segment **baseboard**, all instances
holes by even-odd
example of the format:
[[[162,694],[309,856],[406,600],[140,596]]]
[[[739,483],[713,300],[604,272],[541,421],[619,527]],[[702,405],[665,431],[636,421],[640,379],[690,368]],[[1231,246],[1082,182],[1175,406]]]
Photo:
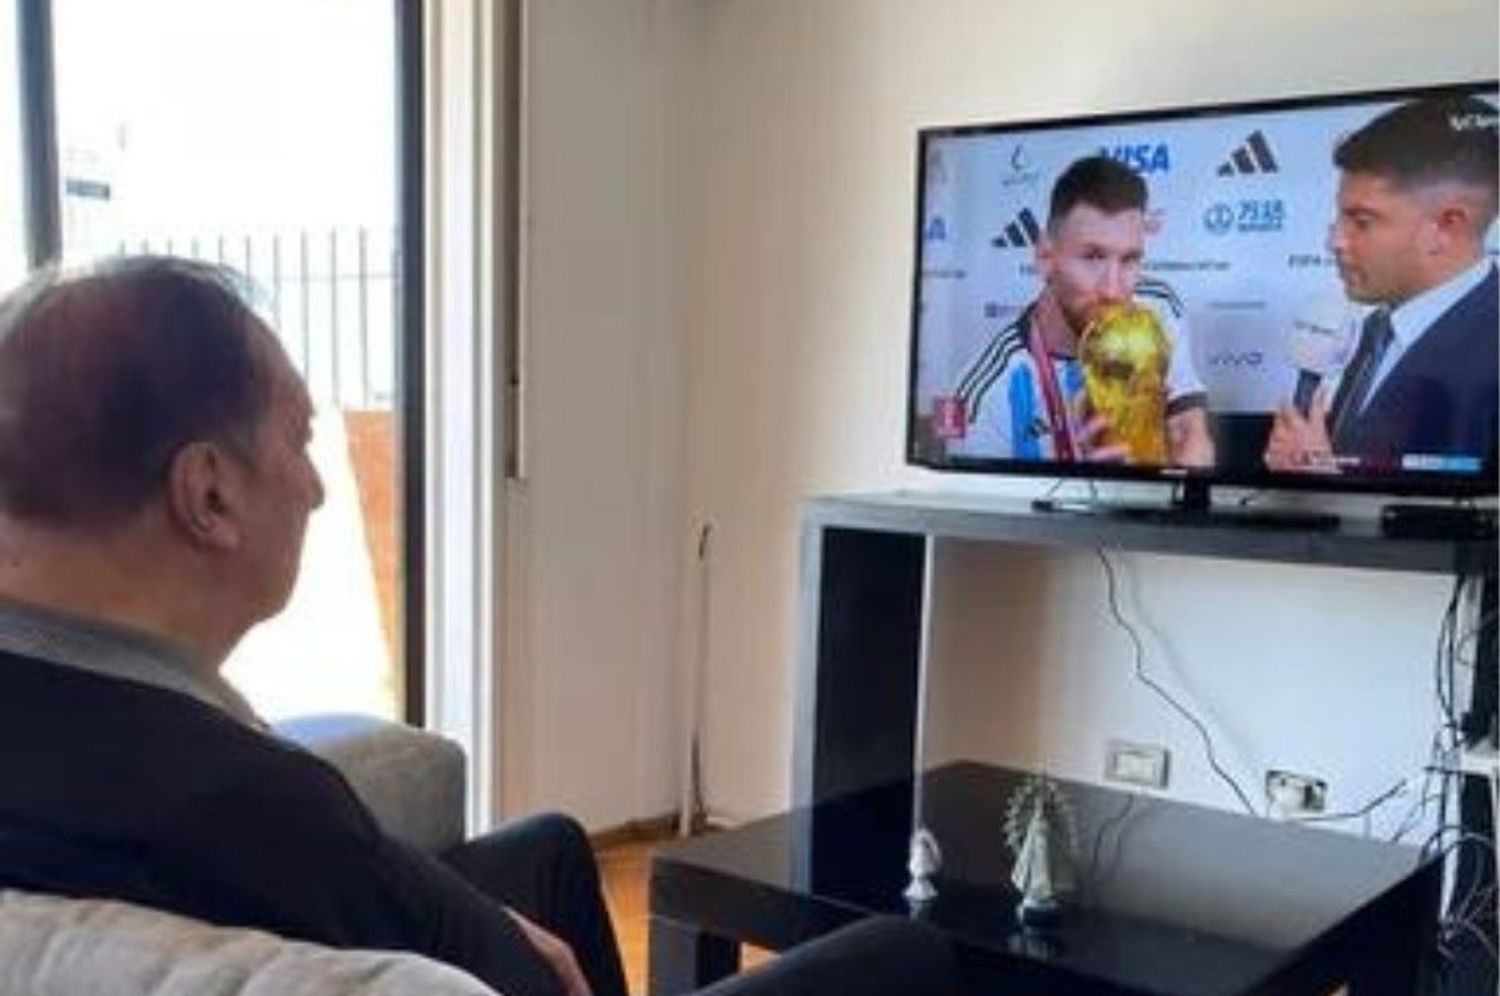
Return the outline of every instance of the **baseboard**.
[[[589,833],[589,839],[595,850],[634,843],[658,842],[679,836],[678,832],[679,818],[675,812],[631,821]],[[731,828],[738,825],[739,821],[711,813],[698,815],[693,822],[689,836],[699,836]]]
[[[589,838],[595,850],[634,843],[657,842],[678,837],[679,818],[675,812],[631,821],[590,833]],[[701,814],[694,819],[689,836],[698,836],[720,831],[738,825],[736,821],[710,814]]]
[[[676,836],[678,821],[677,816],[671,813],[629,821],[623,824],[590,833],[590,841],[596,850],[625,844],[658,841]]]

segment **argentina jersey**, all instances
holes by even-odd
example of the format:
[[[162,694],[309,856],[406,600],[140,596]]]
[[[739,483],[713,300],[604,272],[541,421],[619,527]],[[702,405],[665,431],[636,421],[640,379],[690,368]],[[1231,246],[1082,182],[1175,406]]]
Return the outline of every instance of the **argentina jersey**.
[[[1059,458],[1058,427],[1054,426],[1036,352],[1031,348],[1032,308],[1027,308],[1021,316],[994,335],[960,378],[955,394],[963,419],[964,433],[946,439],[949,456],[1045,461]],[[1181,301],[1167,283],[1147,277],[1136,284],[1136,302],[1156,313],[1173,345],[1167,380],[1170,411],[1177,411],[1203,400],[1205,392],[1191,362]],[[1078,439],[1085,405],[1085,384],[1081,365],[1071,357],[1046,357],[1062,403],[1065,438]]]
[[[1036,362],[1029,348],[1030,309],[992,338],[961,379],[956,393],[966,425],[963,437],[948,440],[949,455],[1035,460],[1051,460],[1054,450],[1051,425]]]

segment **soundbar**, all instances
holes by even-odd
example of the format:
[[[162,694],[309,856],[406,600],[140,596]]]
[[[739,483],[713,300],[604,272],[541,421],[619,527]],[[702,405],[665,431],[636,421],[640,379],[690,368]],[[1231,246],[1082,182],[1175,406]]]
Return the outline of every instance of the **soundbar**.
[[[1482,539],[1496,537],[1496,510],[1446,505],[1394,503],[1383,506],[1380,517],[1381,532],[1385,535],[1394,537],[1443,539]]]

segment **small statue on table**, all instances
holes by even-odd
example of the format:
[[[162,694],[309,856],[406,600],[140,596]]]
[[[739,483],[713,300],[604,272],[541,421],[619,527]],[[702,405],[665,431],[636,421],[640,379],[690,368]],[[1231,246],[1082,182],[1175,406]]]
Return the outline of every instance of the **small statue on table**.
[[[909,845],[908,870],[911,876],[904,895],[910,905],[917,909],[932,901],[938,893],[931,879],[942,867],[942,854],[936,838],[926,827],[919,827],[914,832]]]
[[[1076,847],[1076,818],[1070,805],[1055,782],[1042,775],[1031,775],[1018,787],[1008,802],[1005,829],[1006,844],[1015,855],[1011,879],[1021,894],[1016,916],[1027,929],[1045,930],[1056,926],[1060,916],[1062,896],[1073,889],[1076,880],[1073,864]]]

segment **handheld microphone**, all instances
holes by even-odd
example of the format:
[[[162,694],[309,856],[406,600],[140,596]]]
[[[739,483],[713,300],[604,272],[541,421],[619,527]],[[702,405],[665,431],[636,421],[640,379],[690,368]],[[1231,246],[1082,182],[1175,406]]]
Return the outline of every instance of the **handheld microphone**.
[[[1322,297],[1308,300],[1294,316],[1288,340],[1288,358],[1298,374],[1293,400],[1295,408],[1304,415],[1308,413],[1314,393],[1325,376],[1342,366],[1347,361],[1354,342],[1356,327],[1350,319],[1347,303],[1342,298]]]

